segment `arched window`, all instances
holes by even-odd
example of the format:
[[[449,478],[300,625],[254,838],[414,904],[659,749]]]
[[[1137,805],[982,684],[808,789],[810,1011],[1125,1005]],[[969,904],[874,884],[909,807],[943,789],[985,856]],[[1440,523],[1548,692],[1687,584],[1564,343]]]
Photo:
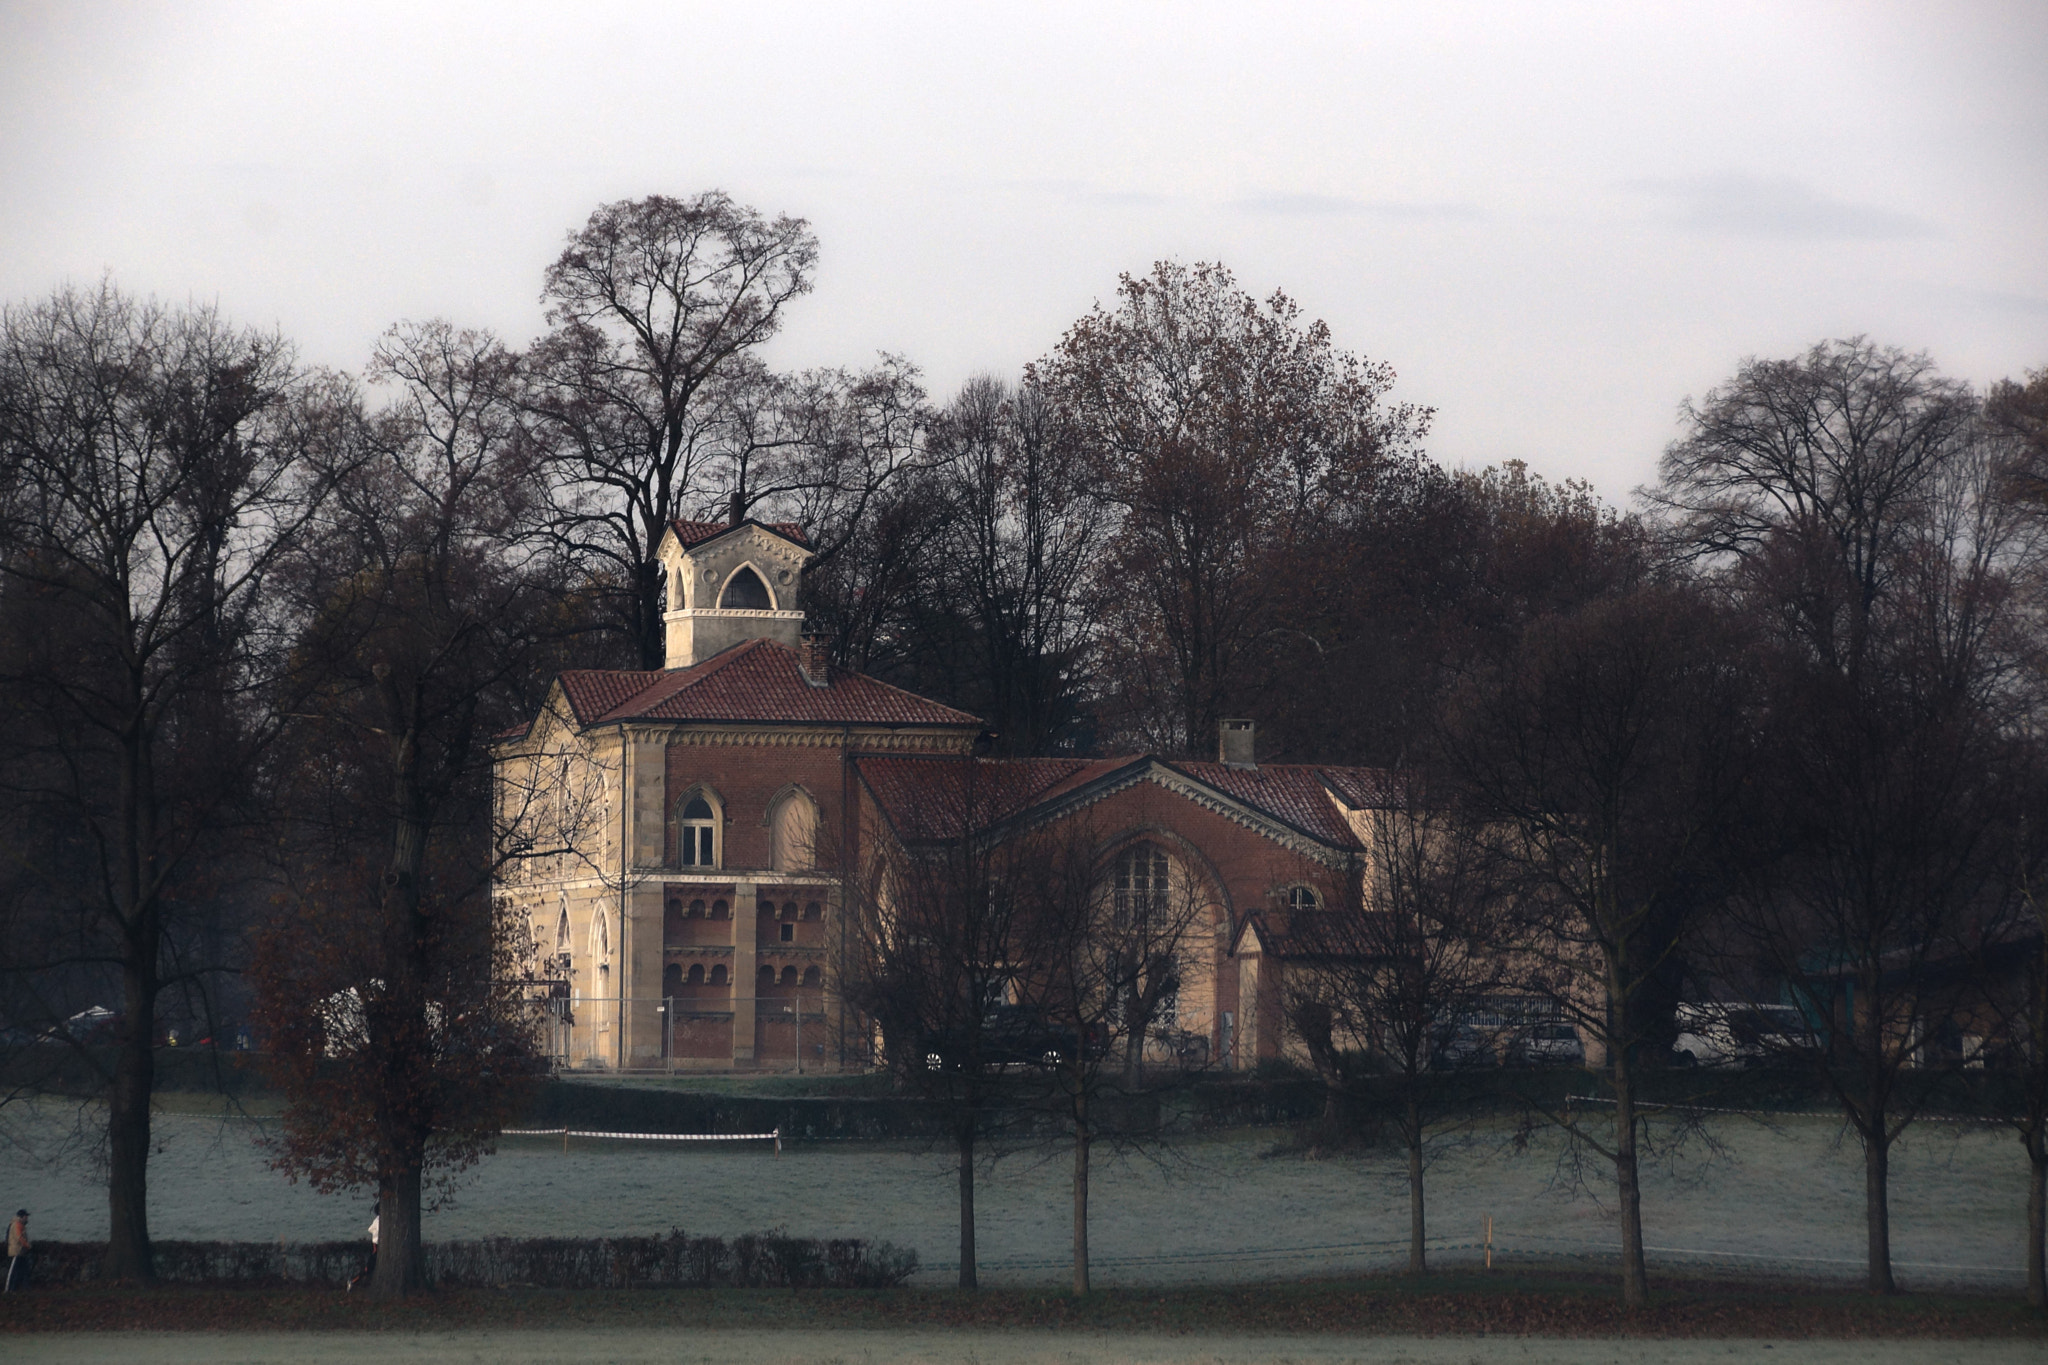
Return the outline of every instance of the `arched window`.
[[[705,966],[701,963],[693,963],[688,970],[687,985],[702,985],[705,981]]]
[[[558,954],[571,952],[571,937],[568,910],[565,899],[559,910],[555,935],[555,950]]]
[[[679,964],[669,964],[664,968],[663,977],[663,997],[673,997],[678,993],[682,984],[682,970]]]
[[[721,608],[749,610],[770,610],[773,604],[768,588],[751,566],[743,566],[726,584],[720,603]]]
[[[710,918],[714,920],[724,920],[730,918],[730,911],[727,902],[721,898],[713,902],[710,914]]]
[[[815,965],[806,968],[803,974],[801,983],[804,988],[815,988],[821,985],[821,969]]]
[[[796,985],[798,980],[798,972],[794,966],[786,966],[781,970],[780,985],[787,987],[792,987]]]
[[[711,970],[709,982],[713,987],[729,984],[729,973],[726,964],[720,963],[713,966]]]
[[[1164,908],[1164,903],[1169,887],[1169,863],[1164,850],[1153,844],[1139,843],[1124,849],[1115,860],[1114,913],[1120,926]]]
[[[773,986],[775,977],[774,967],[763,964],[757,971],[757,990],[765,990]]]
[[[692,796],[683,806],[679,816],[679,862],[682,867],[718,867],[715,811],[702,794]]]
[[[822,908],[818,901],[806,902],[803,912],[803,919],[808,920],[817,920],[821,918]]]
[[[1315,911],[1321,909],[1321,903],[1315,889],[1305,886],[1290,887],[1287,893],[1287,905],[1291,912]]]
[[[818,811],[814,802],[803,791],[791,791],[777,802],[770,816],[772,867],[779,871],[804,871],[816,866],[817,860]]]
[[[692,918],[699,918],[704,917],[706,910],[705,900],[700,899],[692,899],[688,909],[688,916]]]

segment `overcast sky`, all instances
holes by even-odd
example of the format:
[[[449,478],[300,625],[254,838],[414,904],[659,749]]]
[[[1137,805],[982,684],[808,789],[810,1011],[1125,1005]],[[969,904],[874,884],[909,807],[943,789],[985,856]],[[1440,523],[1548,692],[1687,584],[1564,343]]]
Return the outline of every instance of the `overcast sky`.
[[[1787,355],[1818,339],[1859,333],[1933,355],[1947,372],[1981,383],[2048,365],[2048,3],[1485,4],[785,5],[32,3],[0,0],[0,296],[19,302],[109,272],[130,291],[217,302],[238,320],[283,329],[312,361],[355,369],[391,321],[440,315],[524,342],[540,329],[539,277],[567,234],[601,201],[720,187],[761,210],[808,216],[823,241],[818,283],[772,348],[777,365],[862,364],[888,349],[921,364],[936,397],[980,370],[1012,376],[1116,283],[1161,257],[1224,261],[1257,293],[1283,286],[1345,346],[1396,367],[1399,396],[1439,409],[1431,450],[1454,465],[1524,458],[1546,474],[1588,477],[1612,500],[1651,477],[1682,397],[1707,390],[1748,355]]]

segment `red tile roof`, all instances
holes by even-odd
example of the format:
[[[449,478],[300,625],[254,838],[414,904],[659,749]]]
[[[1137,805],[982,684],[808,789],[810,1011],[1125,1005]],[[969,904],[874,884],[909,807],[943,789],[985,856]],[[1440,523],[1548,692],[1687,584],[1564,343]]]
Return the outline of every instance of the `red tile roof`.
[[[1381,770],[1300,765],[1266,765],[1253,770],[1212,763],[1171,763],[1141,755],[1095,760],[866,757],[857,761],[864,780],[901,836],[908,839],[947,838],[966,827],[980,829],[1054,801],[1117,772],[1155,762],[1332,848],[1356,849],[1360,845],[1331,794],[1338,785],[1355,794],[1383,789],[1394,776]]]
[[[1218,763],[1178,762],[1167,765],[1187,776],[1324,843],[1339,847],[1358,847],[1358,842],[1325,787],[1322,768],[1305,765],[1264,765],[1254,768],[1233,767]]]
[[[684,548],[691,548],[739,528],[731,522],[674,520],[670,525]],[[765,523],[749,518],[737,525],[754,525],[784,537],[806,548],[810,548],[810,543],[799,525],[791,522]]]
[[[965,829],[981,830],[1045,801],[1103,763],[1083,760],[867,756],[855,760],[862,778],[902,838],[909,840],[956,837]]]
[[[558,676],[577,722],[584,725],[591,724],[663,676],[661,670],[568,670]]]
[[[979,727],[978,718],[857,673],[833,669],[828,686],[812,687],[802,675],[795,652],[776,642],[755,638],[689,668],[670,671],[578,671],[561,675],[578,720],[586,725],[634,720],[701,721],[802,724]]]

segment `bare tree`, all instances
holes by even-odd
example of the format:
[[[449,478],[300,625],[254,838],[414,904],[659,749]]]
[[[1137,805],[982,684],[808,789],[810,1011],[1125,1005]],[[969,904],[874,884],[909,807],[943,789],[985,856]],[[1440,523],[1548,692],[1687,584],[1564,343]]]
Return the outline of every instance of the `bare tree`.
[[[553,603],[549,585],[512,531],[521,523],[529,488],[498,379],[508,359],[490,336],[434,323],[395,327],[378,349],[370,373],[397,390],[391,407],[341,423],[330,513],[293,567],[307,627],[297,643],[290,699],[296,744],[281,869],[288,907],[259,947],[260,1014],[288,1101],[276,1166],[323,1189],[376,1188],[382,1228],[373,1292],[396,1296],[424,1287],[420,1227],[426,1186],[475,1161],[516,1106],[537,1045],[519,969],[527,946],[509,934],[488,894],[495,851],[487,740],[527,710],[537,621]]]
[[[300,468],[299,377],[282,339],[235,328],[209,309],[176,310],[126,297],[105,281],[94,289],[67,289],[0,317],[0,613],[9,636],[0,649],[0,685],[18,722],[0,764],[0,794],[36,828],[67,834],[56,846],[15,847],[16,867],[42,908],[37,942],[10,944],[9,977],[113,979],[121,1009],[114,1059],[106,1069],[109,1235],[104,1272],[110,1279],[153,1280],[146,1191],[159,997],[215,964],[183,958],[177,882],[220,851],[223,822],[244,795],[272,727],[253,699],[279,660],[270,577],[313,504]]]
[[[1182,751],[1198,743],[1244,686],[1249,664],[1265,644],[1277,587],[1286,582],[1300,538],[1393,463],[1415,458],[1430,415],[1425,409],[1386,403],[1393,371],[1336,349],[1323,323],[1304,323],[1294,302],[1278,292],[1262,304],[1242,292],[1222,265],[1160,262],[1145,277],[1123,276],[1115,309],[1098,308],[1072,326],[1053,353],[1028,369],[1025,383],[1043,394],[1062,426],[1081,440],[1094,464],[1093,485],[1118,514],[1103,566],[1113,639],[1128,647],[1117,660],[1136,711],[1129,723],[1151,745]]]
[[[958,1160],[960,1289],[977,1287],[975,1184],[978,1142],[1000,1130],[1002,1117],[1018,1101],[1014,1070],[1043,1064],[1042,1051],[1028,1047],[1036,1034],[1033,1017],[1013,999],[1028,956],[1033,927],[1023,871],[1038,855],[1036,839],[991,839],[990,830],[1007,813],[1002,783],[983,781],[990,766],[981,760],[931,760],[928,822],[916,830],[878,831],[861,842],[866,855],[848,911],[852,921],[837,974],[846,1004],[880,1031],[887,1062],[904,1088],[942,1107]]]
[[[724,455],[752,444],[734,423],[754,412],[771,383],[749,354],[779,330],[784,305],[810,291],[818,244],[805,221],[785,216],[770,220],[715,190],[682,200],[658,196],[601,205],[547,271],[543,293],[553,330],[527,356],[523,401],[554,478],[556,494],[543,519],[563,550],[616,592],[620,622],[643,669],[663,664],[662,586],[655,551],[669,522],[699,510],[719,473],[745,472],[746,462],[719,468]],[[737,516],[753,495],[741,484],[725,489]]]
[[[1759,667],[1770,676],[1769,778],[1757,791],[1774,815],[1749,863],[1768,870],[1735,903],[1747,948],[1821,1016],[1828,1046],[1812,1059],[1864,1148],[1869,1290],[1893,1293],[1888,1210],[1889,1149],[1912,1119],[1924,1088],[1904,1084],[1926,1055],[1924,1031],[1955,1003],[1956,970],[1983,931],[1982,901],[1991,871],[1986,836],[1996,816],[1990,761],[2014,661],[2010,577],[2027,550],[2024,520],[1996,493],[2002,472],[1986,448],[1975,399],[1966,386],[1940,377],[1928,357],[1877,347],[1861,339],[1821,344],[1795,360],[1746,362],[1732,381],[1684,409],[1691,431],[1667,451],[1653,501],[1673,514],[1680,544],[1709,568],[1757,627]]]
[[[1749,751],[1744,671],[1729,636],[1699,595],[1652,586],[1530,627],[1518,649],[1465,692],[1452,714],[1445,745],[1508,901],[1498,923],[1502,944],[1524,963],[1529,986],[1544,993],[1605,1054],[1597,1069],[1613,1103],[1612,1126],[1593,1122],[1582,1108],[1551,1112],[1573,1141],[1612,1164],[1620,1209],[1623,1300],[1633,1306],[1647,1301],[1639,1179],[1643,1117],[1638,1107],[1641,1069],[1669,1021],[1657,985],[1685,941],[1685,929],[1719,884],[1730,824],[1739,816]]]
[[[1447,1091],[1438,1055],[1454,1022],[1510,983],[1509,963],[1491,916],[1497,910],[1479,836],[1456,810],[1430,802],[1418,774],[1403,774],[1389,804],[1371,813],[1360,889],[1330,887],[1319,909],[1289,916],[1286,1011],[1295,1033],[1303,1038],[1332,1095],[1355,1106],[1390,1106],[1407,1155],[1410,1214],[1409,1274],[1426,1272],[1425,1172],[1432,1142],[1463,1120],[1468,1107]]]

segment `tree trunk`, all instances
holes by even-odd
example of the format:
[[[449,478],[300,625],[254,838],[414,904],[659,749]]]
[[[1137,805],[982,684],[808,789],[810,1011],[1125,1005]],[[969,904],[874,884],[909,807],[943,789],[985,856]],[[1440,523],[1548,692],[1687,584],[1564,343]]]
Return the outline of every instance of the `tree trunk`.
[[[1882,1115],[1875,1122],[1875,1133],[1866,1130],[1862,1134],[1864,1146],[1868,1251],[1867,1287],[1872,1294],[1889,1295],[1898,1292],[1892,1273],[1889,1248],[1888,1185],[1889,1144],[1884,1135]]]
[[[1090,1275],[1088,1241],[1088,1193],[1090,1150],[1090,1134],[1087,1121],[1085,1096],[1076,1102],[1076,1116],[1073,1176],[1073,1292],[1077,1295],[1085,1295],[1090,1292]]]
[[[153,971],[139,971],[131,960],[125,975],[124,1003],[129,1024],[120,1044],[108,1111],[109,1170],[108,1174],[109,1234],[103,1265],[105,1279],[154,1283],[153,1251],[147,1223],[147,1166],[151,1141],[151,1104],[154,1066],[153,1045]]]
[[[1406,1106],[1404,1124],[1407,1149],[1410,1204],[1410,1240],[1408,1273],[1419,1277],[1426,1273],[1426,1239],[1424,1173],[1420,1107],[1412,1092]]]
[[[398,1172],[380,1193],[377,1262],[370,1290],[379,1297],[400,1297],[427,1287],[422,1242],[422,1171],[417,1164]]]
[[[1633,1308],[1648,1304],[1647,1274],[1642,1235],[1637,1134],[1637,1116],[1634,1108],[1633,1079],[1625,1046],[1613,1044],[1611,1062],[1616,1101],[1615,1160],[1621,1228],[1622,1287],[1624,1305]]]
[[[151,1109],[154,1075],[154,1013],[161,934],[154,897],[155,806],[146,727],[139,719],[123,738],[117,793],[121,844],[114,893],[121,918],[124,1026],[108,1101],[109,1178],[109,1237],[102,1270],[107,1279],[154,1283],[153,1251],[147,1223],[147,1170],[151,1139]],[[133,712],[142,711],[143,681],[138,673],[130,677]]]
[[[2048,1135],[2037,1122],[2027,1133],[2027,1148],[2030,1166],[2028,1198],[2027,1301],[2038,1311],[2048,1309]]]
[[[971,1115],[959,1126],[957,1137],[959,1164],[959,1270],[958,1287],[962,1289],[977,1289],[975,1194],[975,1142],[974,1121]]]

